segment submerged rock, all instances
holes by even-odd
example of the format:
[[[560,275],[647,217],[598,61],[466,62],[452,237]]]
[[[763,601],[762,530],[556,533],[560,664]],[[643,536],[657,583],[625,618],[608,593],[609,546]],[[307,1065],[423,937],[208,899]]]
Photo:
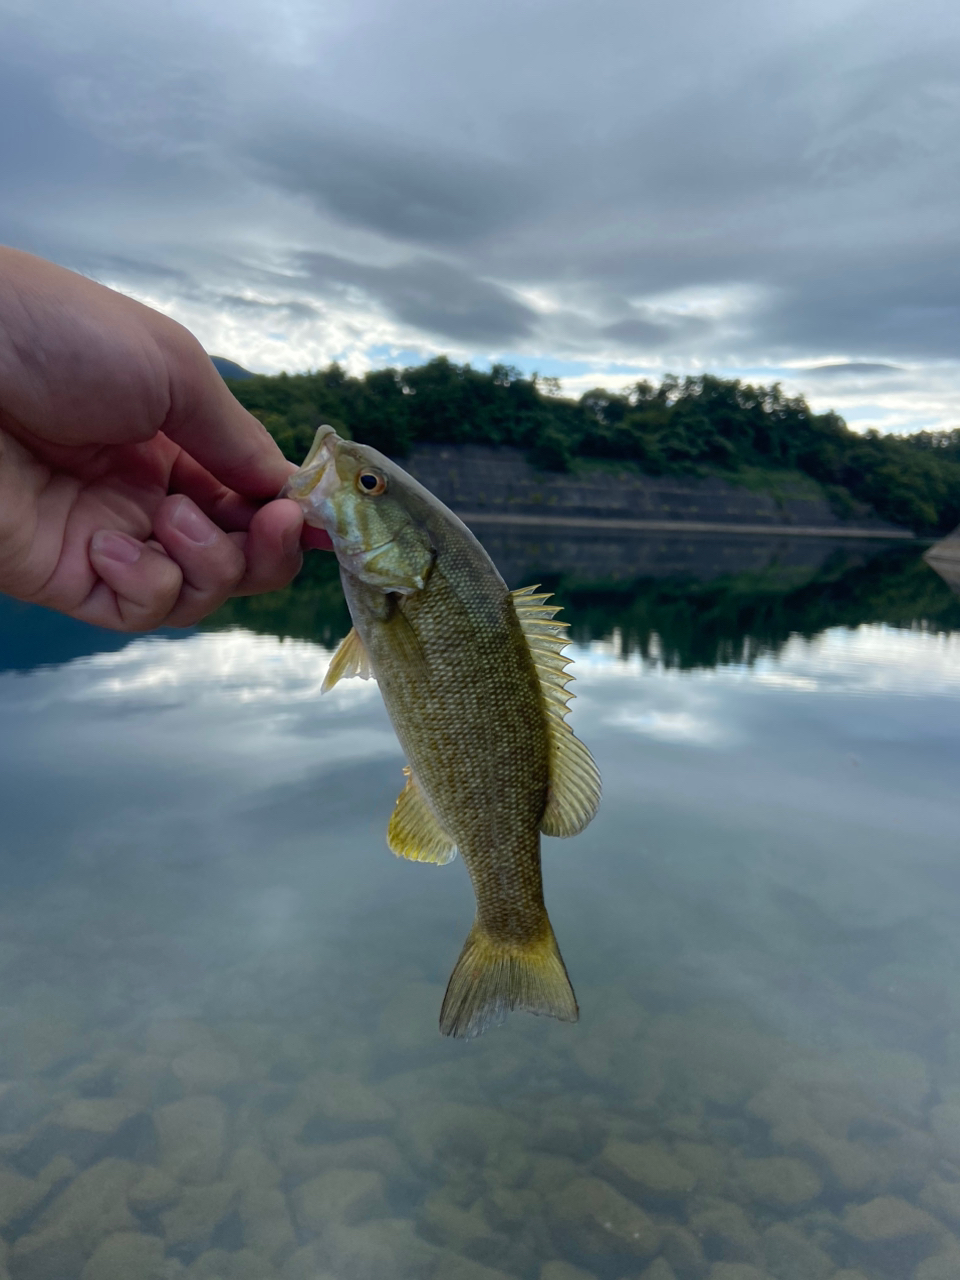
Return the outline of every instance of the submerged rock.
[[[408,1153],[416,1168],[427,1171],[448,1159],[482,1166],[501,1147],[512,1147],[528,1138],[527,1127],[498,1108],[453,1102],[438,1102],[411,1108],[404,1114],[396,1132],[397,1141]]]
[[[218,1249],[205,1252],[186,1270],[184,1280],[277,1280],[277,1273],[264,1259],[249,1249],[232,1252]]]
[[[408,1186],[418,1181],[395,1143],[383,1134],[336,1143],[306,1144],[294,1141],[283,1144],[278,1153],[278,1162],[284,1174],[294,1180],[306,1180],[330,1169],[343,1168],[368,1169],[382,1174],[387,1181],[396,1185]]]
[[[429,1194],[422,1203],[418,1217],[418,1225],[420,1232],[426,1239],[483,1261],[490,1260],[489,1247],[497,1241],[497,1234],[487,1221],[481,1203],[477,1202],[469,1209],[460,1208],[442,1189]]]
[[[902,1113],[906,1118],[919,1118],[931,1087],[928,1070],[922,1058],[913,1052],[898,1050],[860,1049],[845,1052],[837,1064],[857,1081],[861,1089],[883,1108]]]
[[[176,1205],[161,1214],[167,1248],[175,1250],[183,1250],[189,1255],[209,1248],[217,1228],[238,1201],[241,1193],[234,1183],[223,1181],[190,1188]]]
[[[135,1213],[153,1213],[170,1206],[180,1198],[182,1190],[169,1174],[155,1167],[147,1167],[128,1192],[128,1203]]]
[[[603,1180],[594,1177],[576,1179],[548,1201],[547,1209],[556,1237],[577,1253],[589,1256],[618,1256],[644,1258],[654,1256],[660,1245],[661,1231],[655,1222],[640,1208]]]
[[[768,1280],[768,1274],[762,1268],[749,1264],[740,1263],[718,1262],[713,1265],[709,1273],[709,1280]]]
[[[664,1226],[661,1252],[663,1257],[673,1268],[679,1280],[698,1280],[705,1275],[707,1268],[707,1260],[701,1243],[697,1236],[685,1227],[674,1225]]]
[[[411,1219],[388,1219],[365,1221],[362,1226],[334,1227],[325,1232],[318,1249],[319,1262],[339,1278],[348,1277],[352,1280],[422,1280],[424,1276],[438,1276],[438,1259],[450,1256],[419,1237]],[[448,1280],[446,1272],[442,1270],[439,1274]]]
[[[922,1206],[954,1226],[960,1226],[960,1182],[948,1181],[933,1174],[927,1181],[918,1198]]]
[[[690,1217],[689,1227],[704,1243],[707,1250],[715,1256],[719,1253],[724,1260],[757,1264],[762,1261],[763,1253],[760,1238],[743,1211],[737,1204],[723,1200],[716,1200]]]
[[[319,1232],[332,1225],[353,1225],[366,1218],[384,1215],[387,1211],[382,1175],[372,1170],[329,1170],[297,1188],[292,1197],[294,1211],[298,1225],[305,1230]]]
[[[178,1181],[195,1184],[209,1183],[216,1178],[224,1158],[227,1130],[227,1112],[222,1100],[212,1095],[197,1095],[159,1108],[155,1114],[160,1163],[164,1170]]]
[[[670,1265],[664,1258],[660,1257],[655,1260],[651,1265],[642,1272],[639,1280],[677,1280],[676,1273]]]
[[[229,1160],[224,1177],[246,1190],[278,1186],[281,1181],[281,1172],[265,1153],[257,1147],[247,1144],[237,1148]]]
[[[280,1271],[280,1280],[339,1280],[332,1273],[322,1268],[319,1261],[316,1246],[309,1245],[296,1250],[284,1264]]]
[[[960,1162],[960,1102],[945,1102],[931,1108],[929,1115],[931,1128],[943,1152],[952,1160]]]
[[[0,1228],[6,1228],[29,1216],[59,1182],[65,1184],[77,1174],[76,1166],[66,1157],[60,1156],[55,1158],[34,1178],[28,1178],[9,1169],[0,1168]]]
[[[751,1098],[747,1110],[769,1124],[772,1140],[783,1148],[811,1154],[841,1190],[854,1195],[885,1190],[894,1184],[913,1183],[920,1186],[935,1155],[929,1135],[894,1118],[867,1099],[846,1070],[821,1063],[801,1062],[781,1071],[769,1085]]]
[[[516,1280],[503,1271],[453,1253],[443,1253],[438,1260],[436,1275],[443,1276],[445,1280]]]
[[[49,1280],[54,1277],[76,1275],[104,1238],[114,1233],[135,1231],[136,1224],[127,1206],[127,1192],[141,1172],[132,1162],[117,1159],[106,1159],[77,1176],[43,1213],[31,1231],[17,1240],[11,1252],[11,1269],[17,1280]]]
[[[187,1094],[195,1093],[202,1094],[214,1093],[236,1082],[242,1075],[240,1061],[234,1052],[220,1048],[213,1044],[194,1045],[171,1061],[171,1070]]]
[[[129,1099],[115,1098],[81,1098],[70,1101],[53,1118],[54,1123],[66,1129],[101,1134],[112,1134],[141,1109],[137,1104]]]
[[[569,1157],[579,1161],[585,1161],[595,1154],[603,1144],[603,1129],[595,1117],[566,1113],[570,1103],[564,1099],[564,1105],[560,1108],[546,1112],[542,1116],[533,1141],[538,1149],[545,1152]]]
[[[728,1158],[722,1149],[707,1143],[681,1140],[674,1144],[673,1151],[678,1160],[689,1170],[696,1180],[698,1194],[719,1195],[728,1183]]]
[[[583,1168],[569,1157],[549,1156],[533,1156],[532,1167],[528,1183],[530,1189],[545,1197],[555,1194],[575,1179],[582,1176]]]
[[[767,1269],[774,1280],[829,1280],[835,1269],[835,1262],[825,1251],[794,1227],[784,1223],[778,1223],[768,1228],[763,1238],[764,1255]]]
[[[170,1071],[168,1058],[160,1054],[150,1053],[125,1057],[118,1065],[116,1071],[116,1091],[118,1096],[138,1102],[142,1106],[151,1108],[176,1099],[180,1096],[180,1087]]]
[[[177,1056],[193,1049],[217,1049],[217,1042],[210,1028],[202,1022],[193,1019],[175,1018],[157,1018],[147,1026],[144,1036],[144,1045],[147,1051],[163,1057],[168,1061]]]
[[[785,1209],[796,1208],[818,1197],[822,1190],[821,1180],[808,1164],[792,1157],[769,1157],[769,1158],[741,1160],[737,1166],[739,1180],[751,1200],[772,1207]]]
[[[960,1243],[951,1240],[942,1251],[921,1261],[914,1270],[912,1280],[956,1280],[960,1273]]]
[[[518,1229],[538,1218],[542,1212],[542,1197],[530,1188],[518,1189],[502,1186],[494,1188],[486,1197],[484,1203],[488,1219],[497,1230],[510,1232]]]
[[[645,1193],[666,1198],[682,1197],[690,1193],[696,1184],[696,1178],[689,1168],[676,1159],[667,1147],[660,1143],[638,1143],[614,1141],[607,1144],[597,1161],[597,1173],[629,1194],[640,1195]]]
[[[322,1140],[324,1135],[335,1136],[345,1131],[369,1129],[382,1126],[391,1122],[395,1114],[394,1108],[374,1089],[350,1075],[331,1072],[320,1072],[308,1077],[299,1085],[291,1116],[302,1120],[301,1129],[315,1129],[317,1136],[311,1140]],[[304,1138],[311,1141],[309,1133],[304,1133]]]
[[[843,1216],[843,1226],[847,1233],[863,1243],[871,1243],[891,1241],[914,1237],[929,1237],[932,1241],[943,1232],[943,1228],[929,1213],[910,1204],[901,1198],[892,1196],[881,1196],[861,1205],[848,1206]]]
[[[152,1123],[139,1103],[125,1098],[79,1098],[69,1102],[48,1120],[18,1155],[18,1164],[28,1172],[40,1171],[55,1155],[66,1156],[82,1167],[108,1155],[136,1158],[152,1153],[153,1142]]]
[[[242,1191],[239,1206],[239,1212],[244,1245],[273,1261],[290,1250],[298,1243],[284,1193],[277,1187],[263,1186],[259,1187],[248,1187]]]
[[[741,1105],[772,1073],[784,1058],[783,1042],[758,1031],[749,1024],[731,1025],[729,1018],[721,1017],[713,1010],[685,1015],[666,1014],[656,1019],[650,1028],[645,1046],[665,1063],[672,1087],[685,1085],[691,1096],[725,1106]]]
[[[120,1232],[107,1237],[96,1249],[84,1267],[79,1280],[159,1280],[164,1280],[164,1244],[158,1237],[137,1232]]]
[[[554,1260],[542,1264],[539,1275],[539,1280],[596,1280],[594,1274],[564,1261]]]

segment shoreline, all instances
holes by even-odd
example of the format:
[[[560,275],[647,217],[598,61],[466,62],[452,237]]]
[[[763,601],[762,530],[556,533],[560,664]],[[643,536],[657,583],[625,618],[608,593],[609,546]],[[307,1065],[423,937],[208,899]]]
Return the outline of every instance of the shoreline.
[[[744,536],[774,536],[839,538],[923,542],[911,530],[884,530],[839,526],[809,526],[778,524],[754,524],[694,521],[646,520],[618,518],[539,515],[520,513],[512,514],[497,512],[468,512],[460,510],[455,513],[468,527],[485,524],[528,526],[563,529],[615,530],[642,532],[725,534]]]

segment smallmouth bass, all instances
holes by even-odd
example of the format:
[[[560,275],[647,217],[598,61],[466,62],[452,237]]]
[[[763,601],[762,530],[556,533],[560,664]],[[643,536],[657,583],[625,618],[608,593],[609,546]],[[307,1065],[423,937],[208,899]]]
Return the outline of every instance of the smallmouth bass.
[[[460,851],[471,878],[477,902],[477,915],[448,984],[440,1015],[442,1034],[475,1037],[515,1008],[576,1022],[579,1009],[544,906],[539,833],[566,837],[580,832],[594,816],[600,799],[600,778],[591,754],[569,729],[564,626],[534,587],[511,593],[477,539],[451,511],[402,469],[371,447],[339,438],[330,426],[321,426],[303,466],[288,481],[283,493],[299,502],[308,524],[325,529],[334,544],[353,627],[332,659],[323,690],[350,676],[375,676],[408,762],[406,783],[389,822],[387,840],[395,855],[444,865]]]

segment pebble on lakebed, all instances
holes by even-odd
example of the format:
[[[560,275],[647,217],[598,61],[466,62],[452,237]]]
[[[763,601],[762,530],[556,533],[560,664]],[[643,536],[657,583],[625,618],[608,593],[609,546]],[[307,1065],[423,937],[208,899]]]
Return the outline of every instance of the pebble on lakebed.
[[[31,1069],[0,1088],[0,1280],[819,1280],[959,1280],[960,1181],[958,1099],[947,1090],[935,1092],[912,1054],[849,1055],[849,1063],[876,1064],[875,1090],[838,1060],[803,1058],[775,1037],[737,1023],[725,1028],[716,1011],[652,1016],[618,991],[597,994],[598,1040],[592,1043],[589,1012],[578,1030],[511,1023],[498,1040],[465,1047],[418,1041],[384,1014],[391,1045],[350,1028],[340,1036],[308,1027],[271,1035],[262,1022],[238,1020],[214,1027],[186,1018],[158,1019],[120,1052],[105,1034],[85,1036],[75,1023],[32,1031]],[[408,1004],[421,1011],[436,1001],[436,985],[416,980]],[[55,1046],[85,1047],[58,1071]]]

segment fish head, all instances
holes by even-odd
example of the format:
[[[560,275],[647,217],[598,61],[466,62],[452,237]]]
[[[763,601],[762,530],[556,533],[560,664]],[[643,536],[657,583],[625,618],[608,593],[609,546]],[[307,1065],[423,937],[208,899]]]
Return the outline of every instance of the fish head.
[[[329,425],[319,427],[314,442],[301,468],[290,476],[281,494],[298,502],[308,525],[326,530],[342,567],[369,585],[383,591],[408,595],[423,589],[435,556],[429,535],[418,515],[413,481],[398,467],[369,446],[340,438]]]

